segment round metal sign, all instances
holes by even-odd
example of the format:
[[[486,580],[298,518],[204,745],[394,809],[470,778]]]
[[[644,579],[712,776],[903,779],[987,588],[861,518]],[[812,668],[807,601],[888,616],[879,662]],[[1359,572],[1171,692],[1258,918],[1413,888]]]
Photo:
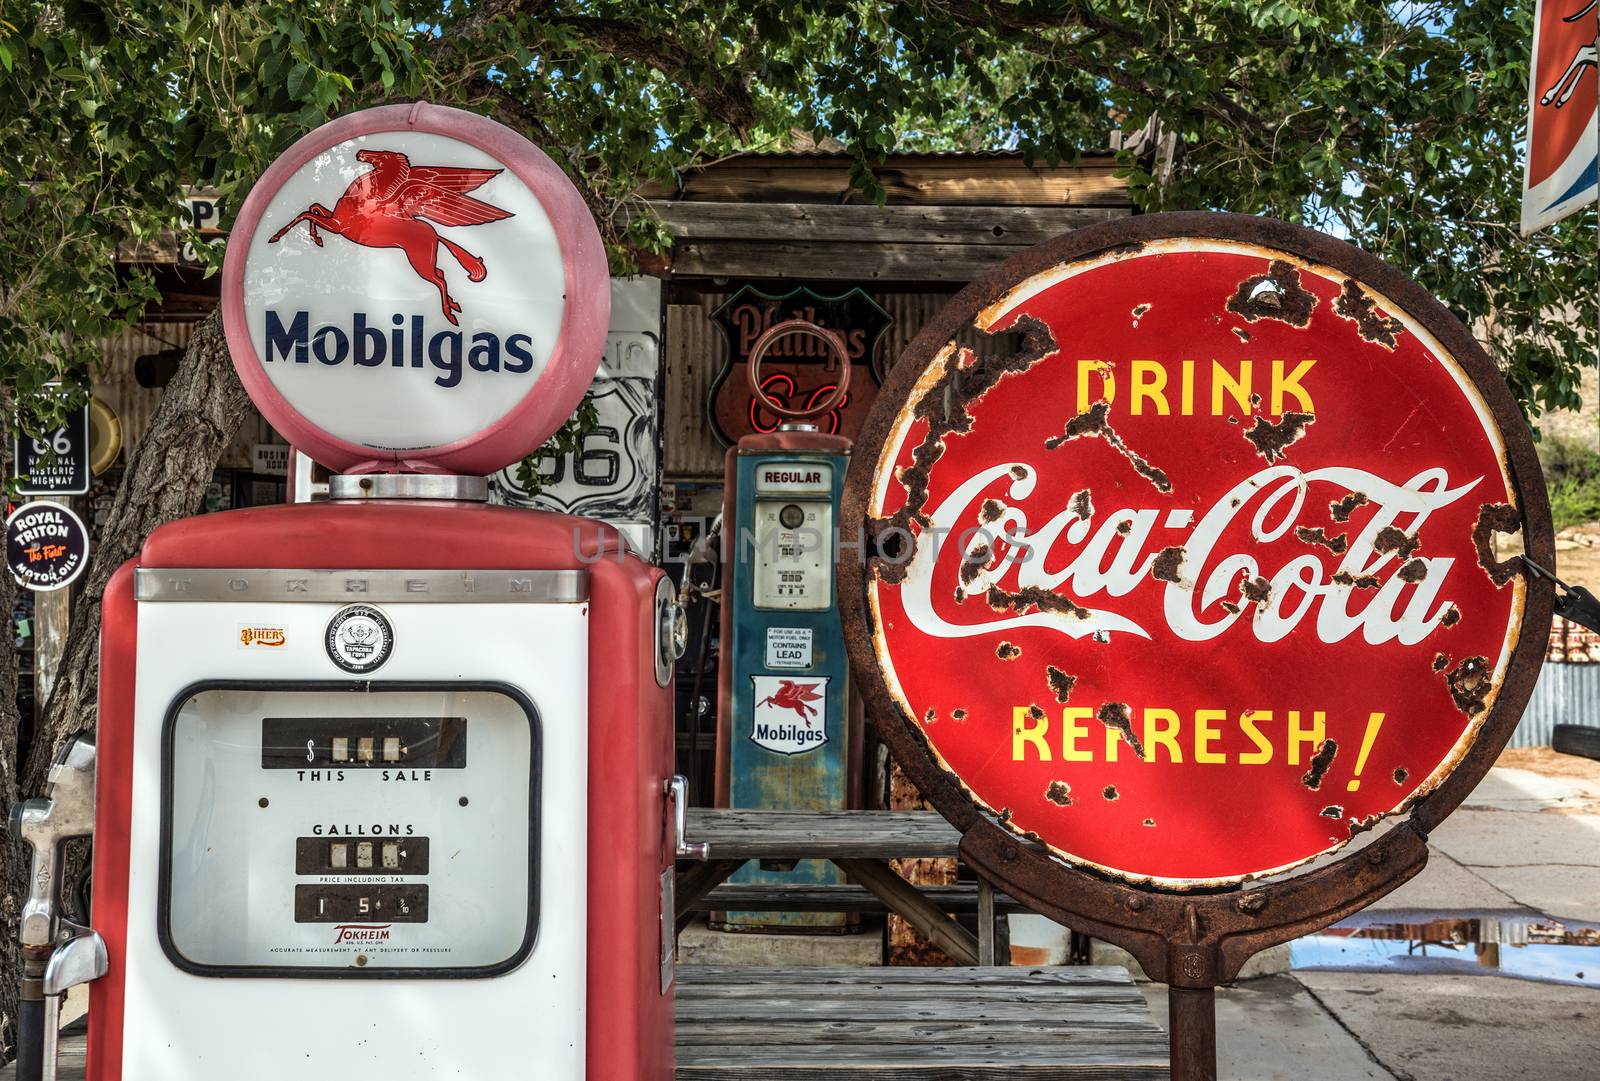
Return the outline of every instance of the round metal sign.
[[[70,508],[58,503],[40,500],[21,505],[11,515],[6,524],[6,555],[13,577],[20,586],[33,591],[48,592],[66,587],[78,578],[87,567],[89,544],[88,532],[80,518]]]
[[[841,597],[857,675],[877,719],[910,734],[917,782],[953,821],[977,811],[1069,862],[1136,884],[1179,889],[1225,886],[1287,870],[1328,852],[1439,788],[1480,740],[1504,742],[1525,701],[1548,627],[1523,625],[1530,586],[1495,538],[1520,532],[1536,559],[1550,552],[1548,509],[1526,426],[1493,365],[1454,318],[1408,280],[1350,246],[1298,228],[1234,215],[1151,215],[1075,233],[1022,254],[961,292],[906,350],[859,440],[877,451],[852,471],[842,521],[863,527],[873,558],[842,570]]]
[[[530,142],[496,122],[467,112],[419,103],[370,109],[332,122],[302,138],[270,167],[246,200],[229,241],[223,280],[223,310],[228,346],[245,387],[264,416],[293,444],[335,472],[405,471],[485,475],[537,448],[576,408],[600,361],[609,313],[609,279],[603,243],[580,195],[557,166]]]

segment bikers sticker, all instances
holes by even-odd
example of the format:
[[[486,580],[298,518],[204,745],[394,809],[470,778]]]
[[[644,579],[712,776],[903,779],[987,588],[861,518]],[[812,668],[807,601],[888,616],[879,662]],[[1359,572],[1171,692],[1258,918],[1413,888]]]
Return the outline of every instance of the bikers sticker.
[[[333,663],[346,672],[361,674],[376,670],[386,662],[393,647],[393,628],[387,617],[375,606],[356,604],[343,608],[330,620],[325,637],[326,650]]]
[[[827,743],[827,688],[829,677],[797,679],[775,676],[752,675],[754,699],[752,739],[757,745],[779,754],[794,755],[814,750]]]
[[[6,532],[7,560],[14,578],[22,588],[37,591],[51,591],[67,586],[83,572],[87,564],[88,536],[82,521],[64,505],[46,501],[39,501],[22,505],[8,520]]]

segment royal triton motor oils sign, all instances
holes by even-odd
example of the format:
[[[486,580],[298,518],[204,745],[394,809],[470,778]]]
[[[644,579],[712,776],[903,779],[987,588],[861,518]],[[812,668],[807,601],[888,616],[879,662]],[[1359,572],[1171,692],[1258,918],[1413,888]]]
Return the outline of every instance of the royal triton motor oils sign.
[[[843,516],[865,526],[871,558],[847,620],[872,698],[913,725],[938,764],[987,815],[1067,860],[1130,881],[1178,888],[1236,882],[1288,869],[1340,846],[1437,787],[1469,749],[1493,707],[1520,637],[1525,586],[1515,559],[1498,556],[1494,538],[1521,530],[1523,510],[1503,428],[1483,390],[1494,376],[1458,325],[1415,286],[1363,256],[1353,271],[1329,263],[1350,247],[1319,237],[1311,252],[1272,243],[1275,224],[1212,215],[1209,235],[1156,235],[1052,260],[1047,251],[946,315],[912,347],[914,364],[882,398],[862,442],[876,449]],[[966,324],[987,340],[973,349],[954,342]]]

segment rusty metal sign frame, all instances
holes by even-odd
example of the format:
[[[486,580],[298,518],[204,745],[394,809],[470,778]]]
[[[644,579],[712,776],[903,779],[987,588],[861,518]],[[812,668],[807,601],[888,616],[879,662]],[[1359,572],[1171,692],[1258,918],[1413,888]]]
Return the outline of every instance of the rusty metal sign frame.
[[[847,476],[840,520],[841,535],[861,537],[860,547],[837,561],[841,615],[855,683],[884,742],[929,802],[962,833],[961,859],[1032,910],[1131,952],[1151,979],[1169,985],[1172,1076],[1176,1081],[1215,1079],[1214,987],[1231,982],[1253,954],[1329,926],[1381,898],[1421,871],[1428,859],[1427,837],[1479,783],[1509,739],[1531,694],[1543,657],[1554,601],[1554,586],[1516,561],[1514,572],[1525,576],[1526,599],[1515,647],[1492,709],[1469,749],[1446,778],[1397,817],[1395,826],[1368,844],[1315,869],[1255,884],[1196,890],[1129,884],[1058,859],[993,822],[954,775],[944,770],[913,719],[897,704],[877,659],[867,587],[881,551],[868,510],[877,475],[859,465]],[[929,364],[984,309],[1024,280],[1052,267],[1167,239],[1194,238],[1253,243],[1342,271],[1376,288],[1432,334],[1459,364],[1485,401],[1504,442],[1506,467],[1518,500],[1525,548],[1533,562],[1554,566],[1554,535],[1545,485],[1526,422],[1494,363],[1459,320],[1408,277],[1351,245],[1300,227],[1246,215],[1183,212],[1130,217],[1081,229],[1033,247],[980,276],[951,299],[906,348],[878,396],[857,442],[882,447]]]

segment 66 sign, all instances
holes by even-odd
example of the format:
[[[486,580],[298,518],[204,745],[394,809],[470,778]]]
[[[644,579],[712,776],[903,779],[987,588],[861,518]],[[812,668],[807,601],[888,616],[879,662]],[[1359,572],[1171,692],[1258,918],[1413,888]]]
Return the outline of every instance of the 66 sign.
[[[1548,555],[1548,512],[1526,428],[1492,365],[1453,318],[1412,284],[1349,246],[1293,227],[1224,215],[1157,215],[1073,234],[1019,256],[962,292],[907,350],[860,440],[881,450],[851,478],[843,520],[862,524],[878,555],[841,575],[846,634],[874,716],[901,726],[924,759],[917,782],[953,821],[974,809],[1068,862],[1139,885],[1216,888],[1287,870],[1334,849],[1441,788],[1483,738],[1504,742],[1530,688],[1546,626],[1523,627],[1530,591],[1516,559],[1497,555],[1495,535],[1521,533],[1533,556]],[[966,349],[955,340],[967,326],[992,336],[990,348]]]

